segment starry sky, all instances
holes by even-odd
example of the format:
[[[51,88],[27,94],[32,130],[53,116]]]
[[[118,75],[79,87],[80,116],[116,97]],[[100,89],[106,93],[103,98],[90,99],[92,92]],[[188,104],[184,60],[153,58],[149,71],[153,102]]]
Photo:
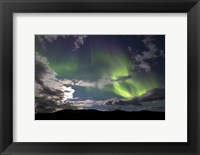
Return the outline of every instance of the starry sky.
[[[51,112],[66,109],[88,109],[107,110],[121,108],[121,110],[128,109],[133,112],[136,107],[128,107],[123,108],[119,106],[105,106],[108,101],[113,101],[113,105],[116,105],[115,102],[121,100],[130,101],[135,98],[143,96],[150,91],[156,88],[165,88],[165,35],[35,35],[35,92],[36,112]],[[142,110],[146,109],[144,106]],[[155,104],[161,104],[160,102]]]

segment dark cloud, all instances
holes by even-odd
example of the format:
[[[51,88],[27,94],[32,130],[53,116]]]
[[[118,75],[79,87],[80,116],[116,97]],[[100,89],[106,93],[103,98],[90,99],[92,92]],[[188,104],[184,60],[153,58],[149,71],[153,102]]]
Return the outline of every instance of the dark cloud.
[[[104,104],[111,105],[116,105],[114,104],[121,105],[140,105],[140,103],[145,102],[155,101],[160,100],[164,100],[165,98],[165,89],[163,88],[155,88],[151,90],[146,92],[146,93],[138,97],[136,97],[130,100],[125,100],[121,99],[111,100],[108,101]]]
[[[65,38],[69,36],[65,35],[36,35],[36,37],[40,43],[40,44],[43,49],[43,50],[47,50],[46,45],[46,43],[52,43],[58,39],[60,37],[61,38]]]
[[[43,77],[47,72],[48,68],[47,67],[46,60],[45,59],[41,60],[41,59],[37,52],[36,51],[36,55],[35,60],[36,58],[35,63],[35,79],[38,84],[43,85],[43,83],[41,79],[43,78]]]
[[[134,76],[133,75],[130,75],[126,76],[118,76],[117,79],[113,80],[110,81],[122,81],[122,82],[126,80],[130,79]]]
[[[144,46],[148,49],[144,51],[139,54],[137,54],[134,56],[133,57],[134,60],[133,64],[133,68],[140,70],[141,69],[145,71],[145,72],[149,72],[151,69],[151,65],[147,61],[154,59],[156,59],[160,57],[164,57],[164,51],[163,49],[159,49],[157,45],[157,40],[152,36],[146,36],[142,41],[144,45]]]
[[[57,76],[56,72],[49,67],[49,64],[46,58],[46,57],[41,56],[38,52],[36,52],[35,57],[35,103],[35,111],[36,113],[45,112],[51,112],[55,111],[59,109],[60,105],[64,103],[64,99],[70,98],[70,95],[73,95],[74,90],[69,87],[64,86],[62,80],[57,79],[56,74]],[[69,81],[65,80],[64,82],[67,83],[72,81]]]
[[[59,39],[60,38],[64,38],[64,39],[68,37],[73,37],[73,40],[74,48],[71,50],[74,51],[78,50],[83,44],[84,46],[85,40],[88,36],[86,35],[36,35],[36,37],[40,43],[42,48],[46,51],[47,50],[46,45],[46,43],[53,43]]]
[[[144,110],[157,111],[165,111],[164,106],[165,108],[165,100],[164,102],[165,96],[165,89],[163,88],[156,88],[148,91],[144,94],[139,97],[136,97],[132,99],[126,100],[128,99],[120,99],[114,98],[106,100],[97,100],[99,101],[91,100],[72,101],[68,101],[70,104],[71,102],[71,108],[76,109],[85,109],[85,110],[89,109],[93,109],[103,111],[113,111],[117,110],[130,111],[140,111]]]
[[[150,64],[146,62],[142,61],[140,64],[136,65],[133,66],[136,67],[137,70],[137,68],[145,70],[145,72],[149,72],[151,69]]]
[[[36,98],[36,104],[41,103],[36,106],[38,112],[51,113],[57,111],[68,109],[75,110],[81,110],[94,109],[102,111],[113,111],[117,110],[130,111],[140,111],[144,110],[157,111],[164,111],[164,107],[165,101],[164,103],[165,95],[165,89],[163,88],[156,88],[147,92],[141,96],[140,97],[136,97],[132,99],[128,100],[124,99],[117,99],[113,98],[108,100],[93,100],[89,99],[83,100],[69,100],[65,101],[65,104],[58,105],[52,100],[48,100],[47,96],[38,98]]]
[[[84,43],[85,39],[89,36],[85,35],[74,35],[75,40],[74,43],[75,46],[73,50],[74,51],[78,50],[80,47],[80,46],[84,45]]]

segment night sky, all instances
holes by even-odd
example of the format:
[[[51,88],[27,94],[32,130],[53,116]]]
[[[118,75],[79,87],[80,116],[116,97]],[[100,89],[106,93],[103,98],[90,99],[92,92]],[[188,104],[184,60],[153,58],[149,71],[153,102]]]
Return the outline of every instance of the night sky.
[[[35,35],[35,102],[36,112],[52,112],[67,109],[73,109],[77,110],[88,109],[102,110],[100,111],[111,110],[138,111],[142,110],[157,111],[164,111],[164,99],[160,100],[157,99],[146,101],[147,96],[153,94],[155,97],[160,91],[165,89],[165,35],[79,35]],[[134,104],[133,100],[139,97],[141,100],[140,106]],[[144,102],[144,97],[146,97]]]

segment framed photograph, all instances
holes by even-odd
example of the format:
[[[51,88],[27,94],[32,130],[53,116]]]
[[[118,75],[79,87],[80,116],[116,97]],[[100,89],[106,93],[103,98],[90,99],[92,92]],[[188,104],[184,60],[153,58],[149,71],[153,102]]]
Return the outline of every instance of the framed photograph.
[[[168,0],[142,0],[138,1],[132,0],[87,1],[53,0],[0,0],[0,37],[0,115],[1,119],[0,123],[0,148],[1,154],[87,154],[85,153],[106,154],[200,154],[200,122],[200,108],[198,95],[199,91],[199,71],[198,62],[200,58],[198,54],[199,48],[200,4],[198,0],[189,1],[185,0],[174,1]]]
[[[76,119],[81,120],[94,120],[98,119],[103,120],[131,120],[165,120],[165,35],[35,35],[35,120],[72,120]],[[147,49],[145,51],[138,49]],[[134,42],[134,49],[132,48]]]

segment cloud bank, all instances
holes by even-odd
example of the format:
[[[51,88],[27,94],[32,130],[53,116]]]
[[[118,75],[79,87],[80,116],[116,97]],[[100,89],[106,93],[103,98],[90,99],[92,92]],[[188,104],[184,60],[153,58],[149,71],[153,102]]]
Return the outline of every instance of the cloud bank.
[[[71,50],[74,51],[78,50],[83,44],[84,46],[85,40],[88,36],[86,35],[38,35],[36,36],[41,45],[43,49],[44,50],[46,51],[47,50],[46,43],[53,43],[59,39],[57,38],[65,38],[63,39],[70,37],[72,37],[74,41],[73,40],[74,48]]]
[[[163,49],[159,49],[156,43],[157,42],[155,38],[152,36],[146,36],[142,41],[144,45],[144,46],[148,49],[142,52],[140,53],[142,54],[137,54],[131,58],[135,59],[134,60],[133,65],[132,67],[136,69],[141,69],[145,71],[145,72],[149,72],[151,70],[151,66],[150,63],[147,62],[152,59],[156,59],[160,57],[164,57],[164,51]],[[128,51],[131,52],[132,50],[131,46],[128,46]]]
[[[49,63],[46,58],[46,57],[41,56],[38,52],[35,52],[35,107],[36,113],[40,111],[44,111],[46,110],[50,111],[52,110],[53,111],[67,99],[73,98],[73,94],[75,90],[74,91],[71,87],[67,87],[63,85],[63,81],[59,80],[56,76],[57,76],[56,72],[49,67]],[[66,81],[65,79],[65,83],[69,83],[72,81]]]

